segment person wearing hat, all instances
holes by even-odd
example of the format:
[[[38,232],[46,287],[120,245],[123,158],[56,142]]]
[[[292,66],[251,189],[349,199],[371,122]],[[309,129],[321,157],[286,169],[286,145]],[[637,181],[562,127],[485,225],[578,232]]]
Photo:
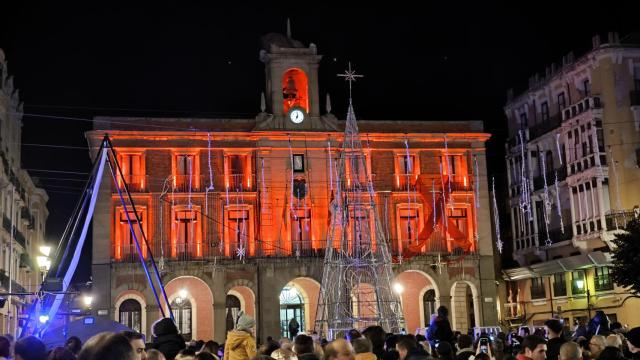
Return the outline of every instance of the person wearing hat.
[[[235,328],[234,330],[228,332],[225,344],[224,356],[223,360],[249,360],[256,356],[257,352],[255,340],[253,336],[253,329],[255,326],[255,320],[241,311],[238,315]]]
[[[627,344],[629,351],[632,355],[632,359],[636,360],[640,360],[640,327],[635,327],[627,332],[626,336],[627,340]]]

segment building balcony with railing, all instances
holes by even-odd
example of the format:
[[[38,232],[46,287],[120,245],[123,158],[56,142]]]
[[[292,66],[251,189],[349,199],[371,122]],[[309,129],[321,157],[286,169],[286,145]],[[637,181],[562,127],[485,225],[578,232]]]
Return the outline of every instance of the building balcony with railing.
[[[602,103],[599,95],[593,95],[595,96],[585,97],[575,103],[571,105],[566,107],[562,112],[562,121],[564,122],[574,118],[579,115],[588,112],[592,112],[594,116],[602,117]]]
[[[614,210],[610,210],[605,216],[606,230],[611,231],[620,230],[624,230],[629,222],[637,218],[633,210],[622,210],[618,211]]]
[[[564,166],[562,166],[556,169],[547,170],[546,175],[547,187],[553,186],[555,184],[556,174],[559,183],[565,180],[567,176],[567,168]],[[544,175],[539,175],[533,178],[533,190],[536,191],[544,188]]]
[[[559,113],[555,115],[542,120],[542,121],[532,126],[528,129],[529,139],[532,140],[537,138],[560,127],[562,122],[562,115],[563,114]]]

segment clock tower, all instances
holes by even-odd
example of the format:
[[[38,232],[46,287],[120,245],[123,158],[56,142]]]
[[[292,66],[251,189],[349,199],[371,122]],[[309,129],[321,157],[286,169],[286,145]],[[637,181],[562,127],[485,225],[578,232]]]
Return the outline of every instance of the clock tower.
[[[260,53],[260,60],[265,64],[266,86],[266,102],[262,113],[258,115],[257,120],[256,130],[311,130],[328,131],[337,130],[335,117],[330,114],[320,116],[318,77],[318,67],[322,56],[317,54],[317,49],[314,43],[306,47],[300,42],[282,34],[272,33],[265,35],[262,39],[262,49]]]

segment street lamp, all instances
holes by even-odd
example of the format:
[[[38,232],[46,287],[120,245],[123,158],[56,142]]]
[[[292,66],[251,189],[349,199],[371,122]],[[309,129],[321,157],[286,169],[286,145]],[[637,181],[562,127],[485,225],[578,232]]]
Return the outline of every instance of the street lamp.
[[[44,324],[48,322],[49,320],[49,316],[47,315],[40,315],[39,318],[39,322],[42,324]]]
[[[397,294],[399,295],[403,293],[404,291],[404,286],[402,284],[398,283],[394,283],[393,286],[393,291]]]
[[[46,245],[41,245],[39,249],[41,253],[42,254],[47,257],[49,256],[51,251],[51,247]]]
[[[85,294],[83,297],[83,301],[86,308],[91,308],[91,307],[93,300],[93,296],[89,294]]]
[[[40,271],[41,271],[42,275],[42,283],[43,281],[44,283],[46,274],[49,270],[51,266],[51,260],[46,256],[37,256],[36,260]]]

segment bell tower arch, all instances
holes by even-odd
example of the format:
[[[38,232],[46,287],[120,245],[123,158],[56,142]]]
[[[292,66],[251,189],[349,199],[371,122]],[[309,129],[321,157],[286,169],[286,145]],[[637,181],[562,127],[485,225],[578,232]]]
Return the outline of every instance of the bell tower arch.
[[[320,112],[318,78],[318,68],[322,56],[317,54],[317,48],[313,43],[306,47],[300,42],[282,34],[272,33],[265,35],[262,39],[262,49],[260,53],[260,59],[265,65],[266,87],[265,91],[266,113],[258,117],[257,129],[310,130],[328,130],[333,128],[326,116],[321,116]],[[298,114],[292,121],[290,112],[296,109],[302,111],[303,115]]]

